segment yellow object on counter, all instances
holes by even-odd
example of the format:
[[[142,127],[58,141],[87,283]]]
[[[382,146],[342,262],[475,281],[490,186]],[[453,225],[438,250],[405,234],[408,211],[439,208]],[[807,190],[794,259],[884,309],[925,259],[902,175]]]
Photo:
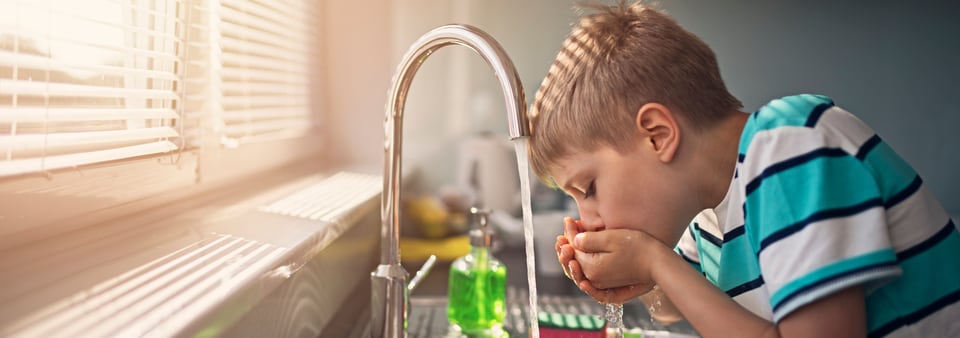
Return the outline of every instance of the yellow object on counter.
[[[406,213],[416,225],[421,235],[428,238],[441,238],[445,236],[450,232],[447,223],[450,215],[446,208],[440,200],[436,198],[428,196],[422,197],[415,197],[406,202]]]
[[[439,261],[449,262],[468,253],[470,249],[469,237],[464,235],[440,239],[400,238],[401,259],[405,262],[420,262],[424,261],[431,255],[436,255]]]

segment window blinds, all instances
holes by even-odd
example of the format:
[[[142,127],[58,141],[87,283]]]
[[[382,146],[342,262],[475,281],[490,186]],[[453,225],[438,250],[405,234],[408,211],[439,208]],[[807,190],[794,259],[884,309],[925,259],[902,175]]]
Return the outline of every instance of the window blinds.
[[[309,22],[315,22],[314,2],[306,0],[0,0],[0,177],[47,171],[109,161],[220,145],[229,148],[248,142],[301,136],[313,128],[309,99],[309,64],[316,36]]]
[[[17,175],[174,151],[179,147],[179,90],[184,28],[181,3],[173,0],[7,0],[0,3],[0,176]]]
[[[219,45],[222,49],[220,55],[222,66],[220,75],[221,97],[222,145],[235,146],[243,142],[300,136],[312,129],[309,106],[309,67],[311,42],[315,41],[308,23],[314,14],[310,1],[240,0],[221,0],[215,9],[219,15]]]

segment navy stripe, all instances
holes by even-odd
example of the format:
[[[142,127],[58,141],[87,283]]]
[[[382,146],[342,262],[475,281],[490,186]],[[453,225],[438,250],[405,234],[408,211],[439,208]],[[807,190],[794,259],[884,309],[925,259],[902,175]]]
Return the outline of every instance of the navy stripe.
[[[960,289],[938,299],[932,303],[914,312],[895,319],[880,327],[867,335],[871,338],[876,337],[882,337],[904,326],[911,325],[916,323],[930,315],[939,311],[944,308],[960,301]]]
[[[738,153],[738,161],[739,163],[743,163],[745,159],[745,154]]]
[[[741,226],[736,227],[732,230],[725,233],[724,235],[723,242],[727,243],[731,241],[744,234],[745,230],[744,225],[739,225]]]
[[[684,254],[681,254],[681,257],[687,262],[692,265],[699,266],[697,267],[701,266],[701,264],[691,259]]]
[[[760,287],[764,285],[764,281],[761,275],[755,279],[742,284],[732,288],[726,291],[729,297],[733,298],[739,295]]]
[[[881,141],[880,137],[876,133],[872,137],[862,144],[856,155],[856,158],[863,161],[872,149],[879,145]]]
[[[952,220],[948,220],[947,224],[935,234],[927,239],[901,252],[897,253],[898,260],[903,261],[925,251],[930,248],[935,246],[947,238],[953,233],[957,231]]]
[[[688,231],[691,237],[691,238],[696,239],[697,237],[695,233],[694,232],[694,227],[698,227],[698,224],[695,222],[693,222],[691,227],[690,225],[688,228]]]
[[[808,118],[805,124],[806,127],[814,127],[826,109],[827,110],[834,105],[830,103],[824,103],[818,105],[813,109]]]
[[[881,202],[879,198],[872,198],[854,205],[845,207],[823,210],[815,213],[803,220],[791,225],[785,227],[771,234],[762,240],[760,244],[760,248],[757,253],[759,255],[764,249],[770,245],[795,233],[800,231],[808,225],[812,223],[827,219],[834,218],[844,217],[856,214],[872,208],[881,206]]]
[[[821,157],[840,157],[848,155],[843,149],[837,148],[820,148],[782,161],[768,167],[757,177],[747,184],[746,189],[746,194],[748,195],[759,187],[763,179],[774,175],[785,170],[798,166],[802,164]]]
[[[704,230],[699,227],[699,225],[695,223],[694,225],[696,229],[699,233],[701,238],[702,238],[718,247],[722,247],[723,241],[719,238]]]
[[[897,262],[881,262],[874,264],[865,266],[838,274],[813,283],[797,290],[783,298],[779,303],[774,305],[773,310],[775,313],[783,304],[788,304],[790,300],[816,289],[824,285],[849,276],[861,274],[873,270],[883,270],[897,266]]]
[[[889,209],[903,201],[915,193],[919,189],[922,184],[922,180],[919,175],[916,175],[911,184],[906,187],[902,190],[893,196],[888,199],[884,204],[885,208]]]

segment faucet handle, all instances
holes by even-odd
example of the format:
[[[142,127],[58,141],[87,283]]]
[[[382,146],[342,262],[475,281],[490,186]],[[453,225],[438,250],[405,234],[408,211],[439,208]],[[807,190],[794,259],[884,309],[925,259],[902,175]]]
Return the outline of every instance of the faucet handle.
[[[431,255],[427,260],[416,273],[414,277],[410,281],[407,286],[408,293],[412,292],[420,283],[425,276],[428,275],[431,270],[435,264],[437,259],[435,255]]]

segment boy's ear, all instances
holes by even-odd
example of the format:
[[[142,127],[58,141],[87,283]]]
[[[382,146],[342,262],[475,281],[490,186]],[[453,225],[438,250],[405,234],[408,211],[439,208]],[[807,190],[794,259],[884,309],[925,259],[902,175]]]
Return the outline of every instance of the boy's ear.
[[[653,151],[661,162],[667,163],[672,161],[679,147],[680,129],[673,112],[664,105],[657,103],[647,103],[640,108],[636,116],[636,125],[642,145],[647,147]]]

